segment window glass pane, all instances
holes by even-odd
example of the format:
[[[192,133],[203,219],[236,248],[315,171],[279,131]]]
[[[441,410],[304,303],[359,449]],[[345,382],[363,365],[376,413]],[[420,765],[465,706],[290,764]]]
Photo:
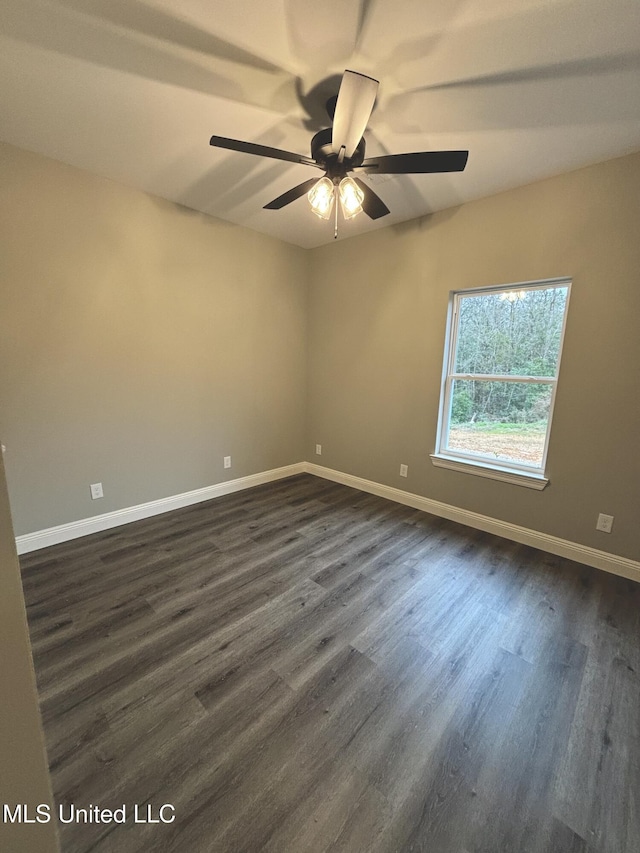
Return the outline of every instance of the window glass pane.
[[[468,380],[453,380],[450,417],[446,449],[450,451],[480,455],[493,462],[507,461],[540,468],[542,464],[552,391],[551,383],[527,383]]]
[[[565,307],[568,290],[567,286],[554,286],[549,288],[513,290],[473,295],[463,294],[459,300],[458,336],[454,372],[497,375],[556,376]]]

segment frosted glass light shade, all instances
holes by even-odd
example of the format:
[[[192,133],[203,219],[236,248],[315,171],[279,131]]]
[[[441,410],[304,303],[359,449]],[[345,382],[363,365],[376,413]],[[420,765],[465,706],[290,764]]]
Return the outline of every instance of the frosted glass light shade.
[[[360,188],[351,177],[344,177],[340,183],[339,188],[339,196],[343,215],[345,219],[351,219],[362,211],[362,202],[364,199],[364,194]]]
[[[307,194],[312,210],[316,215],[325,220],[329,219],[333,207],[335,194],[334,190],[334,186],[331,180],[325,176],[316,183]]]

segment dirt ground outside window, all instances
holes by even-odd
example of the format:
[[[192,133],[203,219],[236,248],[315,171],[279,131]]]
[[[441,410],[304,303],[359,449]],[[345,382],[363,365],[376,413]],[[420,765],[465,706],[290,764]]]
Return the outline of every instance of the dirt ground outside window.
[[[521,462],[532,465],[541,466],[545,439],[544,432],[525,429],[521,432],[515,431],[511,432],[483,430],[455,426],[450,428],[448,445],[449,449],[478,453],[499,459]]]

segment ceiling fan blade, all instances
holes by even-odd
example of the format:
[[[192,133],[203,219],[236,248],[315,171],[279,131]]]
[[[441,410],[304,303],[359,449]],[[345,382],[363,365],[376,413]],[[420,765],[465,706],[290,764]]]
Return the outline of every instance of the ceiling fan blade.
[[[217,147],[270,158],[313,166],[320,168],[315,161],[305,156],[254,143],[246,142],[219,136],[212,136],[210,140],[210,145]]]
[[[469,151],[454,151],[417,152],[368,158],[364,160],[360,169],[364,171],[379,174],[409,174],[451,172],[463,171],[466,165]]]
[[[345,70],[338,95],[333,123],[332,138],[332,149],[334,153],[339,155],[343,147],[345,157],[350,158],[353,154],[364,133],[375,102],[379,81],[353,71]]]
[[[367,184],[357,177],[352,178],[365,195],[362,204],[362,208],[366,215],[375,220],[390,213],[390,211],[382,200]]]
[[[319,180],[315,177],[314,177],[291,189],[281,195],[264,206],[264,209],[271,209],[275,210],[280,209],[294,201],[308,192],[315,183]]]

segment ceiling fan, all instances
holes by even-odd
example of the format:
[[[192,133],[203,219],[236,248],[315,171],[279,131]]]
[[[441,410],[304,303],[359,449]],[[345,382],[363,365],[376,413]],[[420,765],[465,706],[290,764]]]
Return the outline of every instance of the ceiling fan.
[[[344,217],[348,220],[362,211],[373,220],[391,213],[384,202],[370,187],[358,177],[358,173],[379,174],[410,174],[464,171],[468,157],[468,150],[406,153],[365,158],[365,141],[363,136],[373,109],[379,84],[377,80],[353,71],[345,70],[338,94],[327,101],[327,111],[333,122],[333,127],[318,131],[311,140],[311,157],[257,144],[213,135],[209,142],[213,146],[315,167],[326,173],[322,178],[312,178],[287,191],[264,206],[265,209],[280,209],[307,193],[314,214],[329,220],[337,192]],[[335,235],[337,236],[338,204],[335,208]]]

